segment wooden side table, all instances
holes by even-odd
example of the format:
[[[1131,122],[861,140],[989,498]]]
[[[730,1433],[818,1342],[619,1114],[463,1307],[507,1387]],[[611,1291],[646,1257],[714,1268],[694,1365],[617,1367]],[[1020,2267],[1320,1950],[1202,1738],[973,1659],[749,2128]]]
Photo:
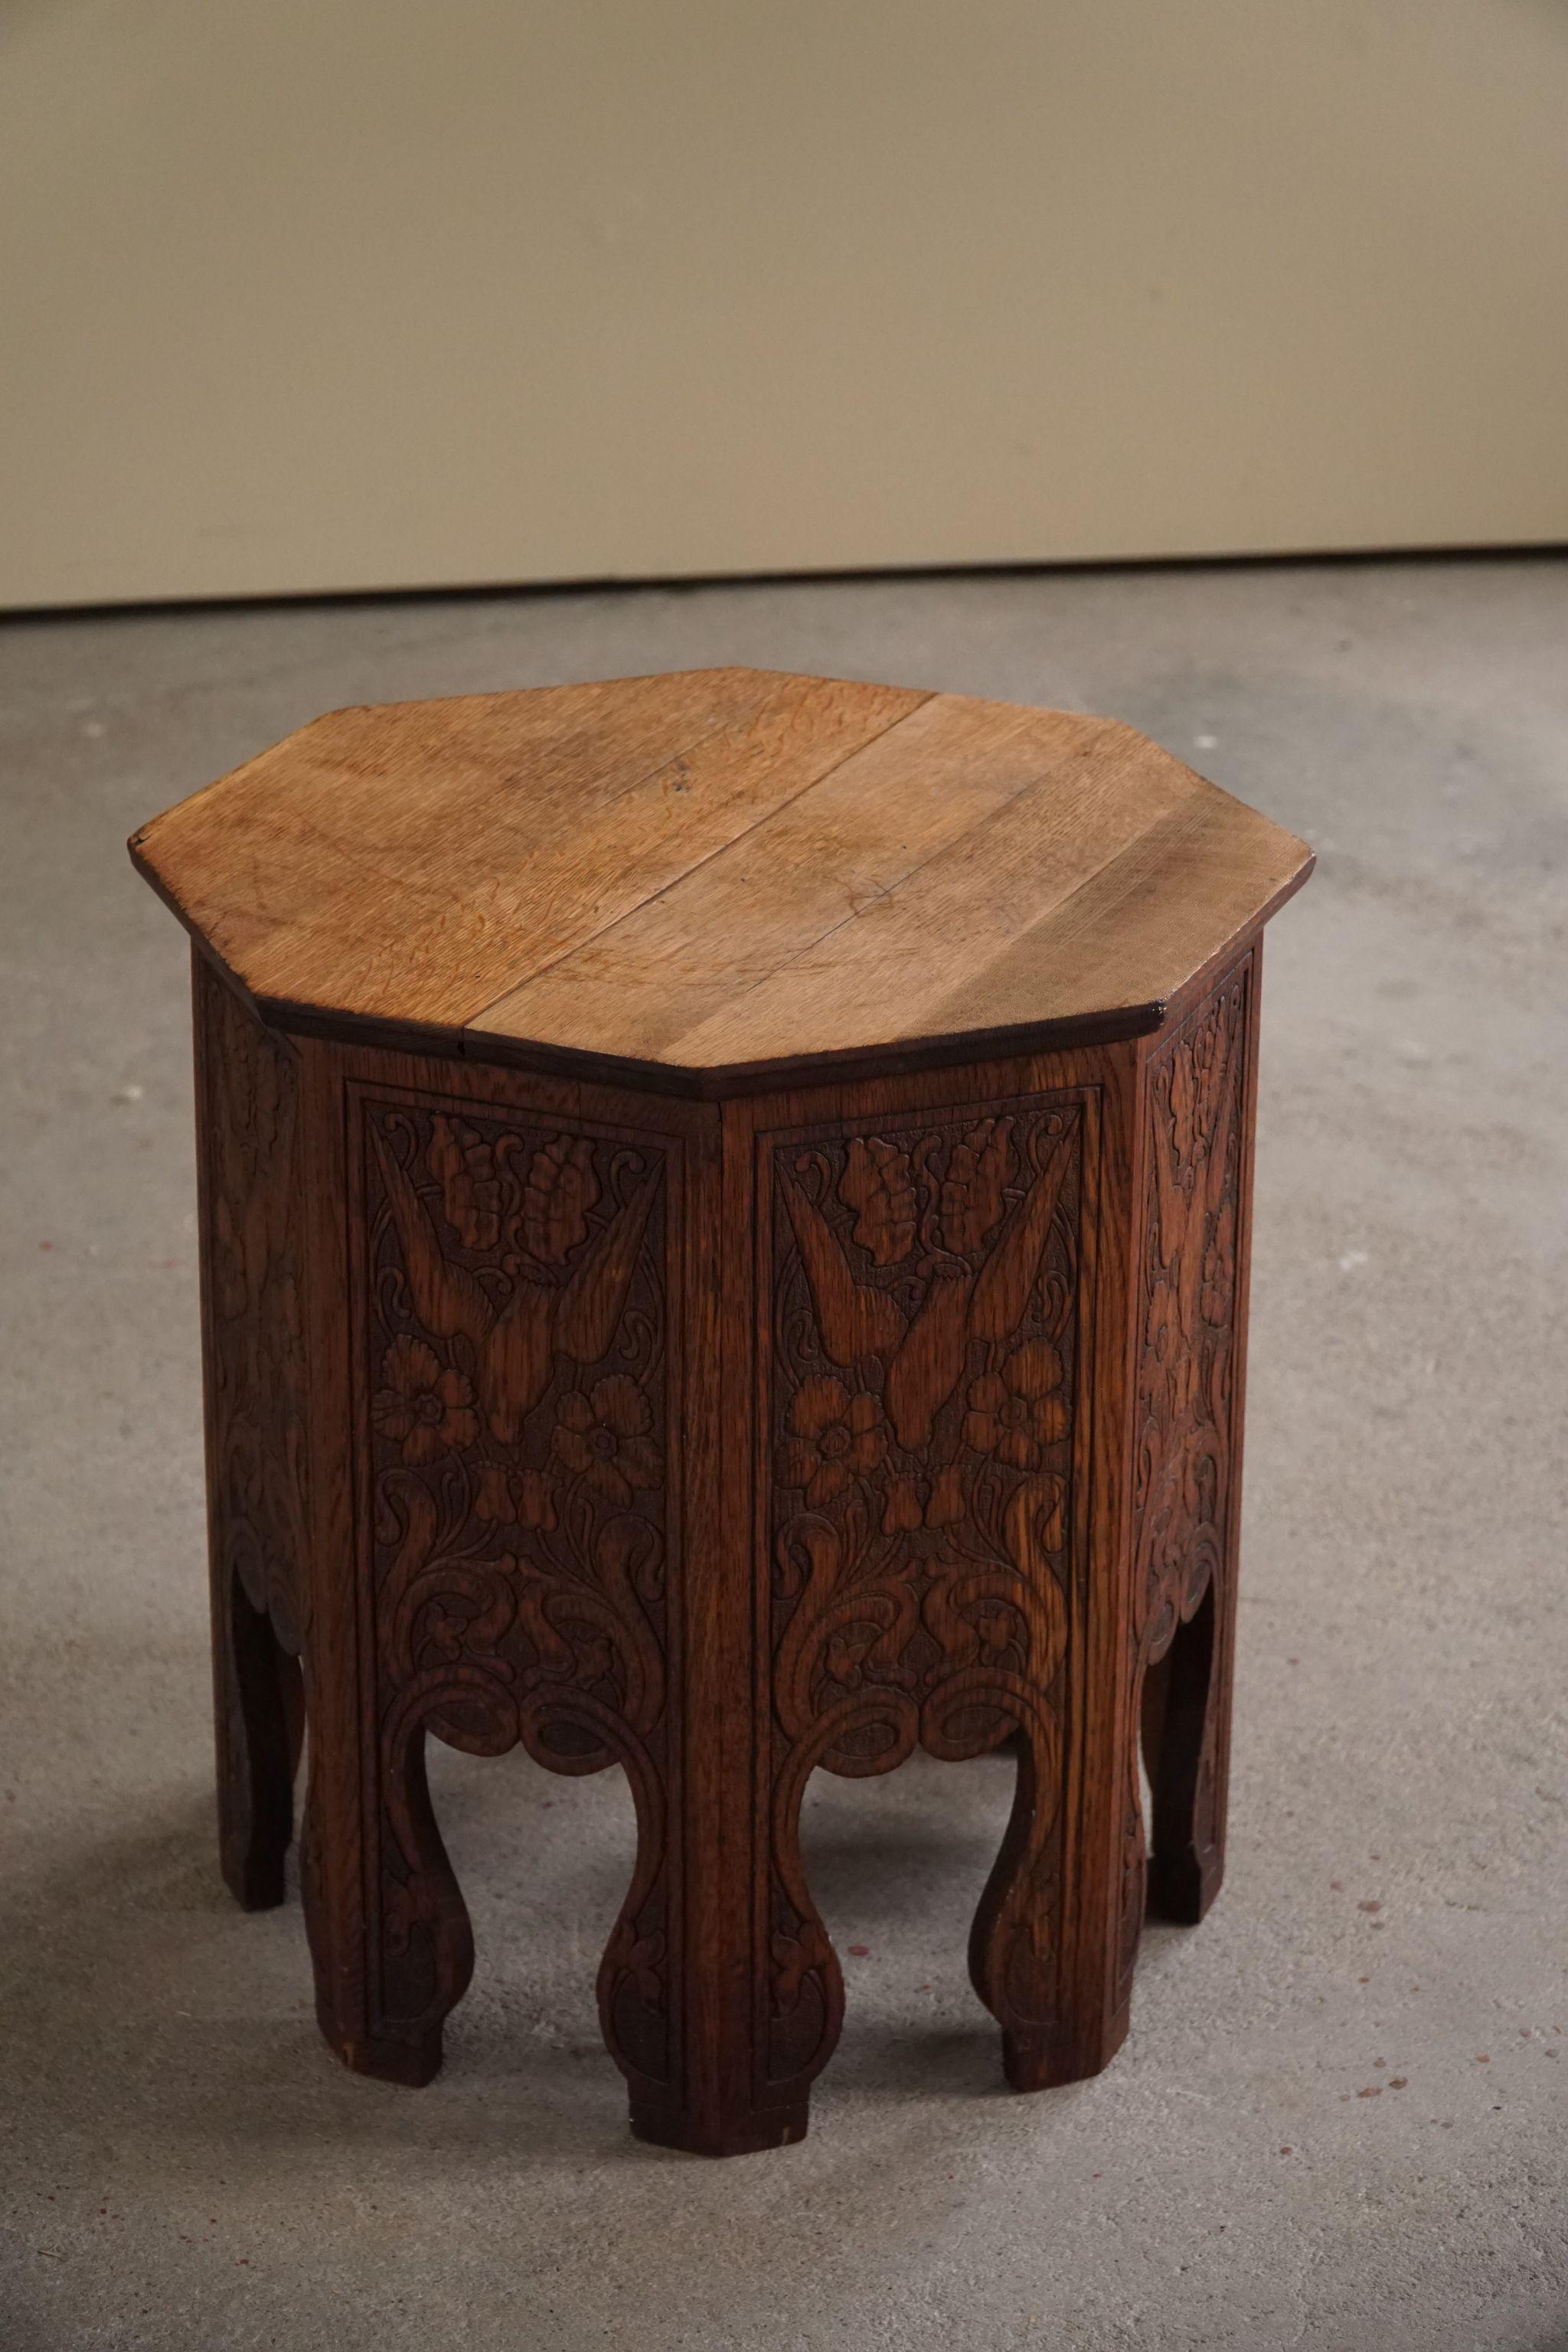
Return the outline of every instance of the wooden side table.
[[[1310,870],[1305,847],[1123,725],[1058,712],[743,669],[332,713],[145,826],[132,856],[193,933],[221,1856],[241,1903],[279,1902],[302,1722],[310,1732],[301,1877],[323,2033],[350,2066],[415,2084],[429,2079],[473,1960],[469,1927],[426,1788],[426,1736],[580,1774],[621,1766],[637,1809],[637,1864],[599,1975],[600,2014],[642,2137],[718,2155],[796,2140],[840,2025],[843,1979],[800,1861],[800,1801],[812,1771],[877,1775],[921,1748],[954,1760],[1012,1745],[1017,1797],[970,1940],[973,1982],[1001,2024],[1007,2080],[1025,2090],[1097,2072],[1123,2038],[1143,1906],[1196,1921],[1218,1888],[1224,1848],[1261,926]],[[1138,1765],[1140,1727],[1153,1798],[1147,1865]]]

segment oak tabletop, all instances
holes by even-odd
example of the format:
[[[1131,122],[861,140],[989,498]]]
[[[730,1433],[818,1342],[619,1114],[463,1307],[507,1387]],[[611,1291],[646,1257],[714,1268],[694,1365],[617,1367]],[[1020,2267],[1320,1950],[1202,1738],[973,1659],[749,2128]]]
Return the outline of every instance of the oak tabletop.
[[[476,1055],[579,1061],[710,1090],[759,1076],[942,1048],[1020,1050],[1152,1028],[1185,983],[1275,910],[1311,871],[1306,845],[1124,724],[1100,718],[893,687],[731,667],[340,711],[320,719],[143,826],[131,840],[132,861],[269,1022],[287,1028],[372,1026]]]

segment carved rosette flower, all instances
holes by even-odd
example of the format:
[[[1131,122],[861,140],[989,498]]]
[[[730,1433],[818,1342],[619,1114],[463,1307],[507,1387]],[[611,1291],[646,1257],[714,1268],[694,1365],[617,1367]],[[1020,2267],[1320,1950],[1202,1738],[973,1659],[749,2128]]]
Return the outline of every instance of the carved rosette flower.
[[[1044,1450],[1067,1436],[1070,1418],[1061,1389],[1063,1370],[1060,1357],[1047,1340],[1027,1340],[1010,1356],[1000,1373],[985,1373],[971,1384],[963,1433],[969,1444],[1022,1472],[1038,1469]]]
[[[804,1489],[808,1507],[818,1509],[846,1491],[853,1480],[879,1470],[886,1454],[887,1439],[880,1404],[868,1391],[851,1396],[841,1381],[831,1375],[814,1375],[804,1381],[792,1401],[788,1416],[789,1433],[781,1466],[785,1484]]]
[[[561,1398],[552,1444],[553,1452],[571,1473],[581,1478],[607,1503],[626,1509],[638,1492],[647,1492],[659,1485],[661,1471],[658,1451],[651,1439],[653,1422],[648,1400],[637,1382],[625,1374],[610,1374],[587,1391],[571,1390]]]
[[[448,1452],[463,1452],[476,1443],[479,1426],[472,1383],[465,1373],[442,1363],[433,1348],[422,1340],[403,1333],[393,1340],[382,1363],[383,1386],[372,1402],[372,1418],[380,1435],[400,1445],[405,1464],[412,1465],[430,1465]]]

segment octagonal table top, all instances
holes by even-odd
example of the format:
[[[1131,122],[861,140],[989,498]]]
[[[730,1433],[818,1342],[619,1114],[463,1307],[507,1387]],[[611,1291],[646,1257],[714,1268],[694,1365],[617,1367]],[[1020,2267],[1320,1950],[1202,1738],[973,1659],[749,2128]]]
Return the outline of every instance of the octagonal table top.
[[[1308,847],[1125,724],[1101,718],[911,689],[732,667],[337,711],[317,719],[140,829],[132,860],[269,1023],[636,1077],[704,1093],[827,1067],[897,1066],[948,1053],[1028,1052],[1153,1029],[1175,993],[1277,908],[1311,870]]]

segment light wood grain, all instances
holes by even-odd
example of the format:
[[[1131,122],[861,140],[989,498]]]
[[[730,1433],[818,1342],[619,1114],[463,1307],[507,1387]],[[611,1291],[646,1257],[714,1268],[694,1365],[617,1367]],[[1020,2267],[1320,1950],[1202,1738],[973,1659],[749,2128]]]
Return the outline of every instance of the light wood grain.
[[[284,1028],[330,1030],[335,1021],[450,1053],[631,1075],[702,1094],[804,1073],[811,1065],[963,1050],[1027,1050],[1155,1027],[1172,999],[1278,907],[1311,868],[1305,845],[1123,724],[1082,715],[902,689],[734,668],[333,713],[161,817],[132,839],[133,858],[267,1018]]]
[[[1095,734],[1096,721],[946,697],[929,701],[816,786],[678,883],[478,1016],[471,1026],[490,1034],[531,1038],[625,1057],[683,1062],[685,1037],[723,1013],[729,1049],[708,1059],[756,1059],[748,1047],[750,1006],[770,981],[820,942],[827,975],[826,1001],[802,1018],[792,1051],[825,1050],[853,1036],[859,1008],[835,1003],[833,947],[860,919],[916,875],[963,870],[963,843],[975,826],[1008,814]],[[906,981],[934,953],[968,961],[968,941],[915,941]]]
[[[730,669],[332,713],[153,822],[132,840],[132,856],[256,999],[411,1024],[461,1024],[489,1002],[734,838],[925,698],[919,692]]]
[[[1244,926],[1258,919],[1294,873],[1279,874],[1279,831],[1171,761],[1137,800],[1115,791],[1130,758],[1142,761],[1149,747],[1131,751],[1124,738],[1099,740],[1082,755],[1083,778],[1108,786],[1095,828],[1083,824],[1083,802],[1065,807],[1054,776],[919,872],[752,992],[677,1040],[669,1057],[700,1068],[797,1055],[849,1024],[893,1044],[1025,1028],[1046,1013],[1130,1011],[1164,1002]]]

